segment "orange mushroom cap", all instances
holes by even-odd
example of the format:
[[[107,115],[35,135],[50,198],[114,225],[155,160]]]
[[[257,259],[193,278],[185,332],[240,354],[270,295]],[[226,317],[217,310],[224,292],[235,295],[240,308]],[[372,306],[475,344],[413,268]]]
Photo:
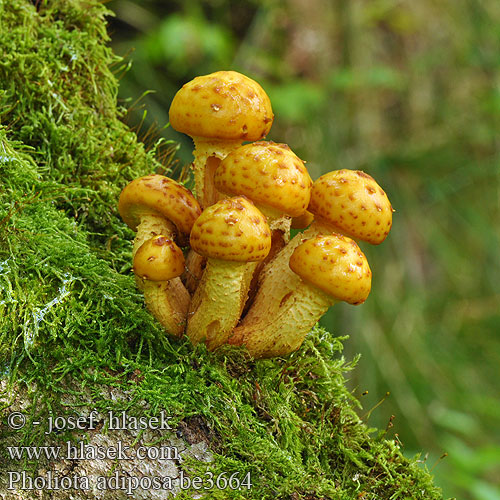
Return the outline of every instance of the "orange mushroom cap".
[[[371,272],[366,258],[354,240],[336,233],[328,236],[319,236],[305,241],[294,250],[289,262],[290,268],[306,282],[318,288],[338,301],[343,301],[356,305],[363,303],[369,295],[371,288]]]
[[[274,118],[269,97],[257,82],[239,73],[232,71],[221,71],[197,77],[183,86],[174,97],[169,110],[170,125],[176,130],[191,136],[232,141],[253,141],[261,139],[266,136],[270,129]]]
[[[204,210],[193,226],[190,239],[192,249],[206,257],[239,262],[253,262],[263,260],[269,252],[271,247],[271,233],[265,217],[254,205],[251,201],[242,196],[222,200]]]
[[[153,281],[167,281],[173,278],[180,276],[184,270],[185,264],[185,260],[182,251],[172,240],[165,236],[161,235],[152,238],[144,242],[135,254],[133,264],[134,273],[139,277]]]
[[[193,224],[202,211],[199,204],[189,190],[172,179],[160,175],[154,174],[135,179],[124,188],[119,199],[118,210],[123,220],[131,229],[136,230],[143,216],[152,215],[164,217],[173,223],[182,234],[189,234]]]
[[[218,190],[229,195],[242,195],[246,196],[259,206],[272,208],[283,214],[294,216],[298,216],[304,213],[309,203],[312,181],[302,160],[297,157],[286,144],[263,141],[242,146],[228,155],[217,168],[214,178],[214,184]]]
[[[326,173],[314,182],[311,193],[311,199],[308,210],[313,213],[317,221],[324,222],[337,228],[342,232],[356,239],[362,240],[375,245],[382,243],[391,229],[393,209],[387,195],[371,176],[361,171],[343,169]]]

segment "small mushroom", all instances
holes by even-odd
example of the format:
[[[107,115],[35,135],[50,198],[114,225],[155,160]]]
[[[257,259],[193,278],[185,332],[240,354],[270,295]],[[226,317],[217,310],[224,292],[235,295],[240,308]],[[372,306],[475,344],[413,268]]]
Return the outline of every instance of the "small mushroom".
[[[223,200],[205,209],[193,226],[190,239],[192,248],[199,254],[207,257],[207,264],[201,281],[193,297],[188,316],[187,335],[194,344],[204,340],[211,351],[225,342],[239,320],[246,299],[252,274],[258,262],[264,259],[270,250],[271,234],[264,215],[245,197],[236,197]]]
[[[162,235],[158,235],[144,242],[135,253],[133,264],[134,273],[143,281],[143,289],[147,308],[172,335],[181,336],[185,327],[189,298],[186,301],[186,292],[181,282],[178,278],[184,270],[185,259],[181,249],[169,237]]]
[[[308,332],[326,311],[337,302],[344,301],[357,306],[364,302],[368,296],[371,288],[371,272],[366,258],[354,240],[339,234],[333,234],[328,236],[318,236],[302,243],[294,250],[289,263],[291,270],[300,277],[297,287],[282,299],[279,308],[273,316],[261,316],[236,328],[229,342],[238,345],[245,345],[254,358],[263,358],[286,355],[299,348]]]
[[[255,322],[255,318],[265,314],[274,315],[284,297],[296,288],[299,278],[289,269],[289,260],[296,247],[304,240],[320,234],[342,233],[356,240],[361,240],[373,244],[380,244],[386,237],[391,227],[393,209],[385,193],[373,178],[364,172],[343,169],[325,174],[313,183],[308,211],[314,216],[314,222],[302,233],[297,234],[265,267],[260,274],[255,299],[243,321]]]
[[[213,204],[219,199],[213,184],[213,175],[221,160],[245,141],[255,141],[264,138],[270,130],[274,118],[269,98],[260,85],[252,79],[233,71],[220,71],[207,75],[197,77],[183,86],[174,97],[169,110],[170,125],[176,130],[192,137],[195,146],[193,167],[195,180],[195,193],[202,207],[205,208]]]
[[[120,196],[118,208],[120,214],[125,223],[132,229],[137,232],[132,253],[134,257],[144,242],[155,236],[163,235],[170,240],[178,239],[183,242],[189,234],[194,222],[201,212],[200,206],[189,190],[171,179],[164,176],[153,174],[136,179],[129,183],[123,190]],[[161,299],[179,308],[185,315],[189,306],[190,296],[179,278],[174,278],[168,281],[168,286],[161,287],[166,296]],[[155,301],[160,300],[156,292],[153,298],[149,296],[151,286],[144,290],[145,300],[153,313],[164,305],[150,306]],[[178,336],[183,334],[180,325],[172,329],[172,324],[164,321],[164,315],[157,318],[165,327],[170,334]],[[137,282],[140,289],[144,288],[143,280],[137,276]],[[177,320],[174,325],[179,325]]]

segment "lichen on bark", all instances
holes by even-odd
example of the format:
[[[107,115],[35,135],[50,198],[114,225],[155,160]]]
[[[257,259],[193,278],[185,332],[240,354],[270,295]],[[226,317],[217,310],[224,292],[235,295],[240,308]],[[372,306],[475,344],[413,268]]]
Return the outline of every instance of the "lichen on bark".
[[[164,173],[169,169],[158,160],[156,146],[147,151],[122,120],[126,111],[117,105],[117,74],[125,64],[107,47],[106,8],[96,0],[12,0],[0,2],[0,180],[0,496],[7,498],[88,498],[87,493],[73,490],[54,492],[24,490],[6,491],[7,471],[24,469],[33,475],[49,470],[62,470],[62,461],[10,460],[6,446],[55,444],[67,441],[121,439],[136,446],[142,438],[148,442],[178,442],[187,449],[204,450],[202,455],[174,464],[187,475],[251,473],[251,490],[213,489],[208,498],[282,499],[393,498],[442,498],[429,473],[414,459],[404,458],[395,440],[369,429],[356,412],[359,404],[346,388],[344,375],[355,366],[341,357],[342,339],[316,328],[299,351],[284,359],[253,361],[240,349],[224,348],[212,353],[185,340],[170,341],[146,310],[130,269],[133,233],[119,219],[116,208],[119,192],[133,178],[153,172]],[[101,416],[111,409],[137,416],[157,416],[163,409],[171,418],[173,430],[160,435],[121,435],[108,431],[45,434],[49,415],[85,416],[94,408]],[[111,475],[126,464],[88,461],[72,467]],[[27,426],[16,431],[8,427],[7,418],[14,410],[26,413]],[[125,498],[123,491],[106,490],[101,498]],[[195,498],[196,491],[182,490],[176,498]]]

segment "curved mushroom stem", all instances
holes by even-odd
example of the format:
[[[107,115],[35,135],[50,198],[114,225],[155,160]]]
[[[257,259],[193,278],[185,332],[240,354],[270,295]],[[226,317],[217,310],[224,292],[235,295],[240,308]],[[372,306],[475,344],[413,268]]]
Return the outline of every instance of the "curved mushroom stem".
[[[199,137],[192,137],[195,148],[193,152],[194,158],[193,166],[195,185],[195,195],[203,209],[217,202],[222,196],[219,194],[214,185],[214,177],[215,171],[222,160],[231,152],[242,145],[242,141],[225,141],[210,139]]]
[[[188,315],[187,335],[194,344],[204,340],[211,351],[227,341],[239,319],[245,303],[252,275],[258,263],[254,262],[245,263],[209,258],[201,281],[193,297]]]
[[[190,296],[179,277],[166,281],[157,281],[144,280],[143,287],[146,307],[163,326],[168,333],[176,337],[180,337],[184,333],[190,301]]]
[[[258,275],[257,285],[250,292],[253,300],[249,300],[249,304],[246,314],[242,320],[242,325],[253,323],[263,316],[274,317],[280,309],[280,305],[286,296],[295,290],[300,282],[300,278],[290,269],[289,264],[290,258],[294,251],[304,240],[312,238],[320,234],[330,234],[335,231],[330,227],[319,222],[315,221],[311,226],[302,233],[298,234],[283,247],[264,267]]]
[[[296,288],[283,297],[277,310],[273,312],[273,317],[267,314],[260,316],[253,316],[252,321],[246,321],[236,328],[229,340],[229,344],[246,346],[253,358],[266,358],[287,355],[300,347],[306,335],[328,309],[335,304],[336,300],[322,291],[302,281],[296,274],[297,280]]]

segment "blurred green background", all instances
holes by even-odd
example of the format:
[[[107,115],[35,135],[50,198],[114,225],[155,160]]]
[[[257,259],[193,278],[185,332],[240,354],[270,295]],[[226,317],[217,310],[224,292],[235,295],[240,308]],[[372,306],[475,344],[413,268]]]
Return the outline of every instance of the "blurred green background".
[[[259,81],[271,98],[276,119],[268,139],[287,143],[307,164],[313,180],[326,171],[343,168],[361,169],[373,175],[387,192],[396,211],[392,233],[380,247],[363,246],[374,273],[372,295],[362,307],[336,305],[321,321],[335,335],[351,335],[345,343],[347,357],[362,356],[349,384],[364,406],[360,413],[370,424],[398,436],[408,457],[421,452],[421,458],[433,472],[446,497],[482,500],[500,500],[500,2],[496,0],[266,0],[178,0],[112,0],[107,3],[117,16],[109,22],[115,51],[134,63],[121,78],[121,97],[131,110],[126,117],[148,144],[160,135],[180,142],[176,175],[191,160],[191,141],[167,128],[169,103],[180,86],[193,77],[222,69],[236,69]]]

